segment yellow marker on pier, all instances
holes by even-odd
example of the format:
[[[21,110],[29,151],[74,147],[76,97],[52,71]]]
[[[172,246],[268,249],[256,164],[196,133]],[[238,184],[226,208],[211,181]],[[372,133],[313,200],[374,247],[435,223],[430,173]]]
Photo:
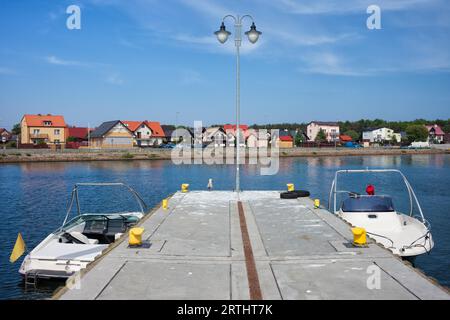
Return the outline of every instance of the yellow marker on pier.
[[[319,199],[315,199],[314,202],[314,208],[316,209],[320,208],[320,200]]]
[[[182,184],[181,187],[181,191],[182,193],[186,193],[188,192],[189,184]]]
[[[366,235],[366,231],[364,228],[356,227],[351,229],[354,238],[353,240],[353,244],[357,246],[365,246],[367,242]]]

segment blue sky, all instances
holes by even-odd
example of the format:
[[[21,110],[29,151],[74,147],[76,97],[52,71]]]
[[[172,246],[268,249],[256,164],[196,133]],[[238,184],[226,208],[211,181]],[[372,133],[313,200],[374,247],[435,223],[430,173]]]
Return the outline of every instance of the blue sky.
[[[450,3],[445,0],[301,0],[249,0],[243,1],[159,0],[5,1],[0,6],[0,127],[9,127],[18,122],[24,113],[42,113],[63,114],[69,124],[95,126],[103,121],[115,119],[132,120],[146,119],[174,124],[179,112],[178,123],[192,125],[194,120],[201,120],[206,124],[234,122],[235,58],[232,38],[224,45],[219,44],[213,35],[225,14],[251,14],[262,36],[255,46],[244,40],[241,61],[241,103],[243,123],[304,122],[315,120],[356,120],[362,118],[380,118],[391,120],[450,118]],[[368,30],[366,26],[366,9],[371,3],[381,6],[382,30]],[[68,30],[66,8],[73,3],[81,7],[81,30]],[[232,22],[227,20],[227,29],[233,33]],[[249,28],[249,21],[245,21],[244,31]]]

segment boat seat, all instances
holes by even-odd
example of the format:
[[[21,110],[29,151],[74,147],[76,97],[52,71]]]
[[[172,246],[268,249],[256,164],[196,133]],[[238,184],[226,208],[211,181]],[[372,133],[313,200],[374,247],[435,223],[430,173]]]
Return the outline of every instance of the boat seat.
[[[95,239],[90,239],[81,233],[79,232],[73,231],[69,233],[70,235],[79,241],[85,244],[98,244],[99,242],[99,240]]]
[[[116,234],[121,233],[121,234],[126,232],[127,228],[127,226],[126,222],[122,219],[112,219],[108,221],[107,233],[105,233],[109,236],[113,236],[114,238]]]

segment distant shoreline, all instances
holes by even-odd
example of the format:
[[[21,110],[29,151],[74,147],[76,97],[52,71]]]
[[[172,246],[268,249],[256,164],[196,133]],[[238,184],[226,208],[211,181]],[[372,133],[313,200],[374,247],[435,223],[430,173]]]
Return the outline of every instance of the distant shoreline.
[[[70,162],[93,161],[121,161],[144,160],[171,160],[171,149],[153,149],[119,150],[95,150],[87,151],[67,150],[63,151],[39,150],[7,149],[9,150],[0,150],[0,163],[19,163],[42,162]],[[450,149],[418,149],[414,150],[404,149],[367,148],[359,149],[336,148],[294,148],[290,149],[279,149],[279,157],[316,157],[365,156],[398,155],[415,155],[438,154],[450,154]]]

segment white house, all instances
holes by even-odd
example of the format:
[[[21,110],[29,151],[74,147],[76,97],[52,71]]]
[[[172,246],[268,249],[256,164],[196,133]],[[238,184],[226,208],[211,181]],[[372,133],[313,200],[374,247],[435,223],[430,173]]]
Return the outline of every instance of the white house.
[[[340,130],[339,125],[335,122],[326,122],[312,121],[314,122],[310,122],[307,126],[307,132],[308,140],[311,141],[315,141],[317,136],[320,131],[321,130],[325,132],[327,142],[331,142],[337,141],[339,140]]]
[[[164,136],[164,132],[159,123],[160,122],[151,122],[146,120],[144,121],[121,121],[123,125],[129,129],[134,135],[134,141],[133,146],[146,147],[154,146],[162,144]]]
[[[431,143],[443,143],[445,135],[444,131],[443,131],[439,125],[435,124],[433,125],[427,125],[426,127],[429,133],[429,137],[428,137],[427,141]]]
[[[253,129],[248,129],[245,133],[246,146],[250,148],[267,148],[268,146],[269,135],[266,133],[265,135],[263,131],[261,131]]]
[[[399,133],[395,133],[393,129],[387,128],[379,128],[374,130],[364,131],[362,136],[364,144],[371,143],[379,143],[387,141],[392,142],[401,142],[401,134]]]
[[[210,127],[205,130],[203,134],[203,143],[209,144],[213,143],[215,148],[216,147],[225,147],[225,143],[227,142],[227,136],[223,129],[219,127]]]

